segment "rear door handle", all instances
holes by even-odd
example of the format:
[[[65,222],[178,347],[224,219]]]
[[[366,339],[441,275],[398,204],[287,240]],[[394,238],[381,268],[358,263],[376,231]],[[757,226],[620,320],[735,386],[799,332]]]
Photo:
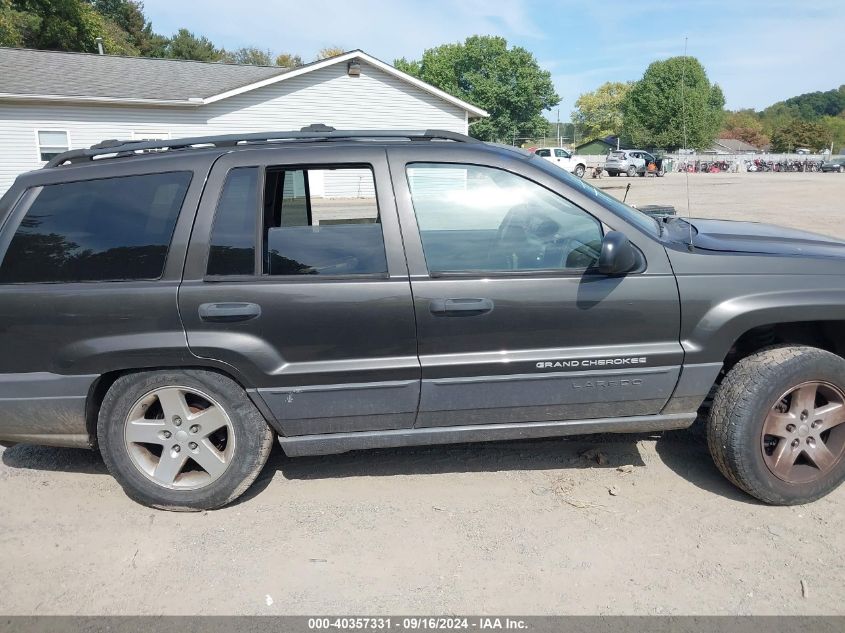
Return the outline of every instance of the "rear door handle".
[[[446,316],[472,316],[492,312],[494,305],[493,300],[481,298],[456,298],[454,299],[435,299],[430,302],[430,310],[432,314]]]
[[[231,302],[227,303],[205,303],[200,305],[198,309],[199,315],[203,321],[224,323],[250,320],[259,317],[261,313],[261,309],[259,305],[254,303],[242,303]]]

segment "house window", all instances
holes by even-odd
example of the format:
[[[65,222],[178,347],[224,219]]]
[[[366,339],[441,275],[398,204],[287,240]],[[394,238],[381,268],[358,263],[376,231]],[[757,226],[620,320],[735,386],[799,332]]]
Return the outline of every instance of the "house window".
[[[68,131],[56,131],[38,130],[37,135],[39,156],[41,161],[48,161],[69,149]]]
[[[170,140],[170,133],[166,131],[136,131],[138,130],[132,132],[133,141],[145,141],[166,140]]]

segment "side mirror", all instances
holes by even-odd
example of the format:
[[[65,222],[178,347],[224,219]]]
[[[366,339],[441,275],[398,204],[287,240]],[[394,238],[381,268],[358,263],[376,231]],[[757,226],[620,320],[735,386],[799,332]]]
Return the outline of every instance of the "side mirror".
[[[618,231],[608,231],[602,241],[598,265],[598,271],[604,274],[615,275],[627,273],[636,267],[638,259],[634,248],[624,234]]]

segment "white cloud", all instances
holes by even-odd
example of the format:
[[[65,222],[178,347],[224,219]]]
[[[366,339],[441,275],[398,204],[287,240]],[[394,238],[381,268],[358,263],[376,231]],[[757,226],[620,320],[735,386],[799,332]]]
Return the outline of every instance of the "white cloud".
[[[524,1],[490,2],[483,0],[429,0],[425,4],[382,0],[359,0],[352,2],[321,0],[272,2],[259,0],[206,0],[199,11],[197,4],[170,0],[145,0],[145,6],[156,30],[168,33],[188,24],[194,32],[204,34],[217,44],[232,48],[248,45],[256,45],[276,51],[296,52],[309,61],[323,46],[336,45],[348,50],[360,48],[387,61],[400,56],[419,57],[423,50],[447,42],[460,41],[473,34],[488,34],[541,39],[544,33],[529,15]]]

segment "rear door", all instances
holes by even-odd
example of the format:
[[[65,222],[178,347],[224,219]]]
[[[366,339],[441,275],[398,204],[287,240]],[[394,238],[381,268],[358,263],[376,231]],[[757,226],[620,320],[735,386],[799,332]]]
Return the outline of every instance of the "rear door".
[[[384,149],[312,144],[302,147],[241,150],[223,157],[213,167],[197,217],[178,301],[192,353],[234,371],[286,436],[412,427],[417,407],[420,377],[411,294]]]
[[[581,192],[566,187],[544,170],[528,166],[523,159],[459,148],[447,152],[434,146],[389,149],[413,289],[422,369],[422,388],[417,426],[517,423],[656,415],[676,387],[683,355],[678,338],[680,315],[676,284],[663,247],[590,199],[586,184]],[[639,271],[621,277],[598,274],[595,266],[605,229],[623,230],[644,255]]]

